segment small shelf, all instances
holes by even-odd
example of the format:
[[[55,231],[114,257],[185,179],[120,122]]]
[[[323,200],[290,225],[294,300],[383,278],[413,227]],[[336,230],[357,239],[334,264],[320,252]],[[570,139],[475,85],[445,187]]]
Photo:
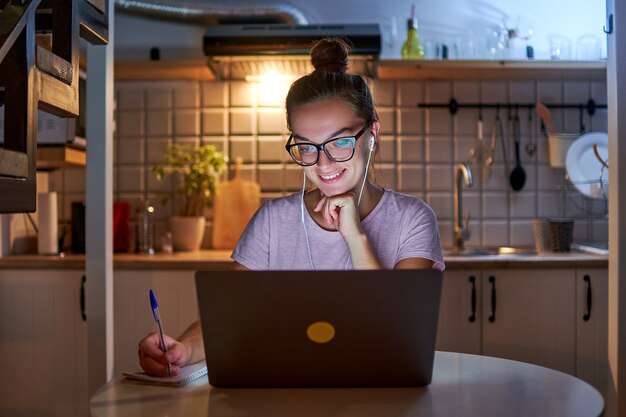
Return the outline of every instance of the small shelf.
[[[455,79],[470,80],[505,80],[571,79],[606,80],[606,61],[481,61],[459,60],[381,60],[378,71],[378,78],[382,80],[451,80]]]
[[[119,61],[115,62],[114,76],[116,81],[167,80],[189,80],[208,81],[215,80],[215,76],[209,68],[205,60],[199,59],[194,60],[170,60],[148,61]]]
[[[37,162],[36,166],[38,170],[50,170],[71,167],[84,167],[86,164],[86,154],[85,150],[78,149],[65,145],[48,145],[44,146],[38,146],[37,151]]]

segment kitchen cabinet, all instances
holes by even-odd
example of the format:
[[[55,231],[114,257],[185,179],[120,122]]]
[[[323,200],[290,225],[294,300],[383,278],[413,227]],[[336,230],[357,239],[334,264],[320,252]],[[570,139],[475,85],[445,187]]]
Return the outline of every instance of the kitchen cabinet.
[[[466,270],[461,271],[446,271],[442,283],[442,292],[438,325],[437,350],[478,354],[482,353],[481,328],[482,315],[481,310],[481,291],[482,285],[481,270]]]
[[[576,271],[576,285],[577,289],[576,304],[576,342],[577,358],[576,362],[577,376],[596,387],[605,398],[609,388],[608,337],[608,271],[604,269],[582,269]]]
[[[440,315],[436,349],[488,355],[527,362],[566,372],[581,378],[594,386],[604,395],[608,386],[608,355],[607,348],[608,326],[608,299],[607,270],[602,268],[580,269],[516,269],[454,270],[444,272]],[[475,294],[476,316],[473,322],[473,299],[474,283],[476,288]],[[588,296],[592,301],[588,309]]]
[[[0,353],[3,376],[0,380],[0,415],[13,416],[26,416],[39,415],[63,417],[88,415],[87,362],[87,347],[86,324],[82,317],[80,297],[83,272],[79,270],[50,270],[45,273],[35,270],[19,270],[1,269],[0,274]]]
[[[482,354],[533,363],[575,375],[575,286],[573,270],[484,270],[483,275],[483,309]]]
[[[114,276],[114,375],[118,376],[124,372],[139,369],[139,364],[137,354],[137,343],[149,333],[156,330],[156,325],[153,317],[149,299],[149,290],[153,289],[159,302],[161,318],[165,333],[173,337],[177,337],[194,321],[198,319],[197,301],[194,280],[195,272],[190,270],[180,271],[138,271],[116,270]]]

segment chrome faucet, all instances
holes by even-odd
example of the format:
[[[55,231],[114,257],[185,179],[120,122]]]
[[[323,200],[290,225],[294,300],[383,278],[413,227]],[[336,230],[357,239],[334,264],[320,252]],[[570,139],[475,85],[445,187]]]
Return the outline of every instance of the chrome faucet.
[[[453,241],[453,249],[456,251],[462,251],[465,249],[464,242],[470,238],[469,219],[469,213],[467,216],[464,225],[463,222],[462,194],[462,180],[465,179],[465,185],[470,189],[473,185],[473,179],[471,171],[468,165],[462,163],[455,166],[454,191],[454,218]]]

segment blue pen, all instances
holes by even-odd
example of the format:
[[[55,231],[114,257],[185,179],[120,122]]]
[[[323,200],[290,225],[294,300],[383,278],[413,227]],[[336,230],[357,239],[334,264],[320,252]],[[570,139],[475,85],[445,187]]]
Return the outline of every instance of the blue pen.
[[[162,325],[160,319],[159,308],[157,300],[152,289],[149,290],[151,307],[155,321],[156,321],[160,337],[161,345],[161,350],[165,353],[167,352]],[[168,370],[168,374],[171,378],[171,365],[168,361],[167,366]]]

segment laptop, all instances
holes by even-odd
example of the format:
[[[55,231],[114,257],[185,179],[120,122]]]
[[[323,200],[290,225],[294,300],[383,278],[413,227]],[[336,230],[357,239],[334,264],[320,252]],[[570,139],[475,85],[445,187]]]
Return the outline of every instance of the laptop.
[[[365,271],[200,271],[196,273],[196,286],[209,380],[214,387],[384,387],[423,386],[431,383],[440,299],[442,272],[434,270],[369,270]]]

